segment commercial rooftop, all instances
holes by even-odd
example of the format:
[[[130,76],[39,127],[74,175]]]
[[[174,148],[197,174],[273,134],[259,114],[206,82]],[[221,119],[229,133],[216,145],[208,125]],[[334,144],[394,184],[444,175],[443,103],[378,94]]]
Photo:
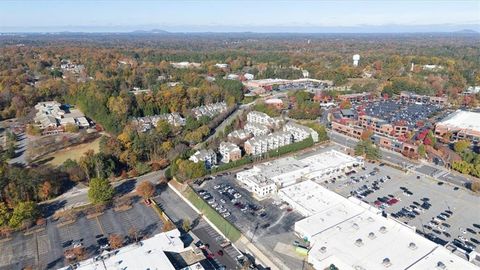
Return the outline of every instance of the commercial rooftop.
[[[312,181],[308,180],[280,190],[281,197],[301,213],[309,217],[295,223],[295,232],[298,236],[310,241],[311,247],[307,260],[317,269],[324,269],[333,264],[341,269],[363,270],[378,269],[412,269],[416,270],[425,269],[439,270],[444,269],[479,269],[474,265],[452,253],[444,247],[440,246],[416,233],[415,228],[382,216],[379,210],[355,198],[345,198],[330,190]]]
[[[311,216],[323,211],[345,200],[345,198],[338,194],[330,191],[324,188],[318,184],[310,180],[306,180],[297,184],[283,188],[279,192],[279,197],[286,202],[293,208],[305,216]]]
[[[437,125],[441,125],[453,130],[462,129],[468,129],[473,131],[480,132],[480,113],[478,112],[465,111],[461,110],[458,110],[448,116],[438,123]]]
[[[177,229],[170,231],[161,233],[154,236],[137,244],[132,244],[114,251],[108,252],[93,258],[80,262],[76,269],[81,270],[112,269],[149,269],[176,270],[164,252],[172,252],[179,253],[185,251],[184,244],[180,238],[180,233]],[[71,269],[71,268],[65,266],[64,270]]]
[[[407,270],[453,270],[457,269],[468,270],[479,269],[475,265],[461,258],[456,256],[452,256],[452,253],[448,250],[444,248],[439,246],[430,253],[409,268]]]
[[[335,225],[313,237],[314,246],[308,255],[321,264],[321,261],[332,256],[355,269],[406,269],[437,247],[437,245],[427,239],[415,234],[414,230],[393,220],[385,218],[370,211],[365,211],[360,214]]]

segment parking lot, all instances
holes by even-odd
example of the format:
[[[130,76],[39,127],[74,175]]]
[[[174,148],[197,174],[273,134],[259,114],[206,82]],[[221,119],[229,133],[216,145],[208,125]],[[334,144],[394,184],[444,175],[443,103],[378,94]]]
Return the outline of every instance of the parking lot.
[[[359,105],[363,107],[366,114],[375,117],[385,120],[390,123],[394,123],[398,121],[404,121],[408,126],[412,127],[416,125],[417,121],[419,121],[427,119],[436,113],[441,109],[441,106],[439,105],[428,103],[424,103],[420,104],[408,102],[400,100],[397,101],[393,100],[389,100],[385,101],[378,101],[370,102],[365,105]]]
[[[13,234],[10,239],[0,243],[0,269],[22,269],[27,266],[32,266],[39,265],[33,269],[56,269],[63,266],[65,262],[64,257],[64,251],[71,248],[75,245],[82,245],[86,251],[87,257],[93,256],[101,252],[100,246],[108,242],[108,236],[113,233],[118,234],[125,238],[125,244],[134,240],[128,239],[129,229],[134,228],[138,236],[150,236],[161,232],[162,224],[154,211],[141,203],[135,203],[131,209],[121,212],[116,212],[112,209],[106,210],[104,214],[95,218],[88,219],[84,216],[77,218],[76,222],[68,225],[61,226],[58,222],[49,220],[42,230],[26,235],[22,232]]]
[[[239,185],[235,179],[234,175],[221,175],[213,179],[205,181],[199,186],[193,185],[198,194],[220,213],[230,222],[236,226],[243,234],[265,253],[272,254],[271,260],[280,260],[277,264],[285,265],[286,269],[301,269],[303,258],[297,255],[294,250],[292,243],[298,239],[293,233],[294,226],[295,222],[303,218],[301,215],[281,205],[280,202],[273,199],[266,199],[259,202],[251,196],[249,192]]]
[[[387,166],[365,164],[365,170],[360,169],[355,173],[332,181],[322,182],[323,185],[345,196],[353,195],[383,210],[394,218],[411,226],[415,226],[418,232],[437,243],[444,244],[450,242],[463,249],[480,251],[480,211],[476,211],[480,202],[480,197],[465,189],[454,186],[419,175],[411,173],[407,174]]]

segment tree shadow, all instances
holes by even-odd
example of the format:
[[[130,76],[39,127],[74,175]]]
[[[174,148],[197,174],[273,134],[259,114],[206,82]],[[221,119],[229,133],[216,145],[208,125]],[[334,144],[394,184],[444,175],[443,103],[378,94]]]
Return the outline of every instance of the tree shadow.
[[[140,234],[146,236],[150,235],[152,233],[158,228],[158,224],[157,223],[153,223],[149,225],[144,228],[145,229],[140,230]]]
[[[63,265],[62,262],[63,264],[63,257],[61,257],[57,258],[58,259],[52,261],[47,264],[46,269],[57,269]]]
[[[115,188],[115,192],[117,196],[122,196],[127,194],[134,190],[136,185],[137,180],[135,179],[131,179],[122,183],[116,187]]]
[[[43,204],[41,208],[43,214],[45,218],[52,216],[56,211],[60,210],[65,207],[67,201],[65,200],[59,200],[61,201],[56,201],[49,203]]]

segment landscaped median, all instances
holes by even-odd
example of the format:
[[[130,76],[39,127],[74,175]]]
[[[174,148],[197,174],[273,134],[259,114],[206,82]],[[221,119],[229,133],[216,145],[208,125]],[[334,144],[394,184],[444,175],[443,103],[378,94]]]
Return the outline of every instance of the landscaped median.
[[[191,187],[187,186],[183,192],[184,196],[211,222],[232,242],[236,242],[241,236],[241,232],[235,227],[225,219],[201,198],[197,195]]]

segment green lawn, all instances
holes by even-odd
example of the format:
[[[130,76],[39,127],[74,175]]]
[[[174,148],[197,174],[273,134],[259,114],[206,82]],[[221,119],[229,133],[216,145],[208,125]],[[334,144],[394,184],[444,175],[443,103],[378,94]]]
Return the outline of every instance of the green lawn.
[[[237,241],[241,236],[241,232],[225,219],[201,198],[189,187],[185,191],[187,199],[201,211],[204,215],[206,217],[213,223],[214,223],[217,228],[232,242]]]
[[[48,163],[54,166],[58,166],[68,159],[76,160],[78,161],[83,154],[89,150],[93,150],[95,153],[99,153],[99,147],[100,137],[90,142],[81,144],[63,149],[55,152],[46,156],[46,159],[51,159]]]

